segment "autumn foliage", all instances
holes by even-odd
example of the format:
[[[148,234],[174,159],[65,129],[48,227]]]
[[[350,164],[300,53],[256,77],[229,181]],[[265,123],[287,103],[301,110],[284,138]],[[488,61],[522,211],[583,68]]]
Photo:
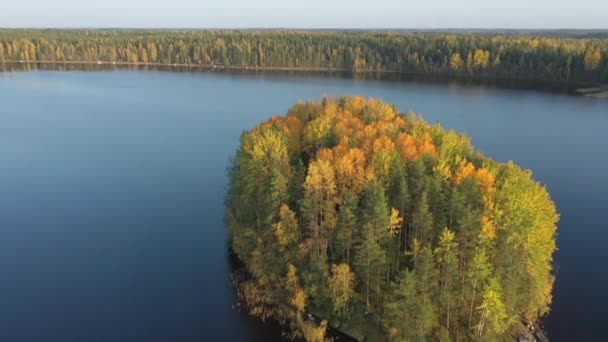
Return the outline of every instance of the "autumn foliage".
[[[0,29],[0,61],[81,62],[94,64],[98,62],[138,64],[191,65],[221,68],[257,68],[307,70],[328,70],[356,72],[392,72],[421,75],[438,75],[488,79],[527,80],[578,85],[594,85],[608,83],[608,39],[561,38],[559,31],[547,37],[533,36],[516,33],[482,33],[474,34],[452,33],[346,32],[313,32],[274,30],[250,30],[194,30],[54,30]],[[34,64],[19,65],[26,69]],[[356,102],[348,106],[358,106]]]
[[[374,99],[345,97],[340,99],[325,98],[320,102],[301,102],[293,106],[285,116],[277,116],[244,133],[231,167],[228,200],[228,219],[234,252],[245,264],[248,276],[239,283],[240,293],[247,302],[250,312],[262,318],[272,317],[290,326],[295,334],[310,340],[322,340],[328,322],[357,337],[379,335],[392,340],[410,340],[450,338],[458,340],[486,340],[508,338],[524,320],[533,321],[549,312],[554,279],[552,264],[558,215],[546,189],[531,178],[531,173],[513,164],[493,161],[474,150],[466,136],[424,122],[419,116],[399,113],[395,107]],[[306,319],[309,312],[324,321]],[[482,68],[485,55],[475,56]]]

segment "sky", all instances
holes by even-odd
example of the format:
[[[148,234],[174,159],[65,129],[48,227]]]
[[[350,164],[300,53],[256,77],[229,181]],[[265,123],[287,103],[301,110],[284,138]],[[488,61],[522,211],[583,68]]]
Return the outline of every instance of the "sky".
[[[7,1],[0,8],[0,27],[72,28],[76,27],[97,28],[107,27],[136,28],[446,28],[522,28],[531,29],[554,28],[608,29],[608,0],[384,0],[161,0],[31,0]]]

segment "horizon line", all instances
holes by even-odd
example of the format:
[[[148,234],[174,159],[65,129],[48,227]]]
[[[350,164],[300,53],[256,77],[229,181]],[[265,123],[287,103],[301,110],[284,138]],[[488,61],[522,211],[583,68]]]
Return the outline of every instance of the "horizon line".
[[[416,31],[435,31],[452,30],[495,31],[608,31],[608,28],[576,28],[560,27],[538,28],[528,28],[524,27],[516,28],[494,27],[392,27],[372,27],[368,28],[352,27],[254,27],[172,27],[168,26],[156,27],[149,27],[143,26],[139,27],[119,26],[98,26],[94,27],[80,26],[0,26],[0,30],[12,29],[19,30],[116,30],[236,30],[297,30],[302,31],[313,30],[317,31],[322,30],[345,30],[368,31],[389,31],[393,30]]]

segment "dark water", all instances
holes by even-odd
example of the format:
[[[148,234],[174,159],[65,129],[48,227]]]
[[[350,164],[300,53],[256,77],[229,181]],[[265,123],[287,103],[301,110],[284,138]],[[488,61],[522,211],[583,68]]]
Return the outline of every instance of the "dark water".
[[[545,324],[553,341],[607,339],[603,315],[608,306],[607,227],[606,220],[608,184],[608,102],[567,95],[477,86],[407,82],[360,81],[340,78],[122,71],[102,72],[33,72],[0,74],[0,341],[266,341],[279,339],[281,333],[232,309],[234,294],[229,282],[229,261],[223,215],[227,162],[237,145],[240,132],[272,114],[284,113],[297,99],[317,99],[323,95],[361,95],[379,97],[405,110],[420,111],[427,119],[471,134],[474,145],[493,158],[504,161],[511,159],[535,172],[536,178],[546,183],[561,212],[556,260],[557,276],[553,308]]]

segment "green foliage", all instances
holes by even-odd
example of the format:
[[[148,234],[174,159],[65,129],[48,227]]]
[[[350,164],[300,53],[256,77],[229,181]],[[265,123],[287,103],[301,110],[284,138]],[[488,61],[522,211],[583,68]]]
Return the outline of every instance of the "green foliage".
[[[330,294],[333,304],[333,311],[341,315],[345,315],[348,314],[348,304],[354,294],[355,286],[355,276],[348,264],[344,263],[345,264],[333,265],[332,268],[332,273],[330,281]]]
[[[407,34],[360,32],[343,32],[251,31],[156,31],[134,30],[5,30],[0,30],[0,60],[67,62],[149,63],[154,64],[202,65],[212,67],[281,68],[356,71],[387,71],[407,73],[526,80],[586,83],[608,82],[608,42],[601,39],[580,39],[480,34]]]
[[[297,335],[312,340],[322,340],[327,325],[304,319],[306,313],[351,327],[356,324],[371,335],[374,328],[382,329],[387,338],[398,341],[471,339],[484,340],[503,340],[511,337],[520,319],[535,320],[548,312],[554,280],[552,264],[558,215],[546,189],[532,178],[531,172],[523,170],[512,163],[500,164],[475,152],[466,136],[444,131],[439,125],[430,126],[416,116],[397,115],[394,107],[372,100],[349,97],[337,100],[325,99],[319,104],[309,102],[296,104],[285,117],[275,117],[242,135],[240,146],[232,163],[228,201],[228,218],[234,251],[244,262],[249,275],[238,287],[252,314],[291,323]],[[486,69],[485,54],[478,54],[477,68]]]

